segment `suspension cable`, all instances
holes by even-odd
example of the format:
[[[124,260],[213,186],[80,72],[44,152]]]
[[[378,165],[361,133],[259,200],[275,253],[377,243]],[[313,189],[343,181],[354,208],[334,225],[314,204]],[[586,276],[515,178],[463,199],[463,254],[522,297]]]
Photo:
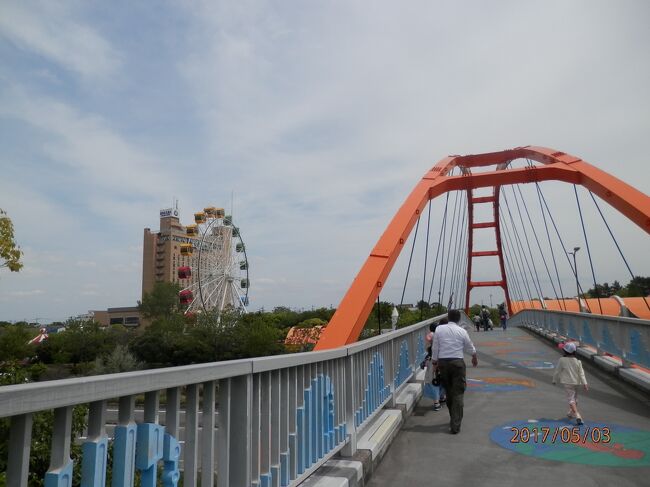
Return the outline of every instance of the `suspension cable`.
[[[546,260],[545,256],[542,250],[541,245],[533,224],[532,219],[524,199],[520,186],[517,186],[522,203],[535,239],[536,243],[541,255],[543,263],[553,290],[553,292],[557,300],[559,301],[558,295],[549,269]]]
[[[525,267],[527,268],[530,275],[533,286],[536,292],[541,304],[542,294],[543,294],[537,285],[535,280],[536,270],[534,273],[531,267],[529,260],[525,258],[522,254],[526,254],[516,226],[510,207],[507,196],[504,191],[503,193],[507,211],[511,221],[511,226],[515,239],[520,259],[522,263],[525,263]],[[532,255],[531,258],[532,261]]]
[[[447,277],[449,265],[450,256],[448,254],[447,256],[445,264],[444,280],[441,273],[442,289],[441,298],[444,299],[447,282]],[[455,223],[458,203],[458,192],[455,192],[455,196],[454,209],[452,217],[452,225]],[[451,246],[454,236],[454,230],[458,229],[452,226],[450,239],[449,245]]]
[[[566,247],[548,205],[545,197],[540,186],[539,192],[554,229],[559,240],[568,264],[576,280],[578,291],[579,293],[585,294],[583,289],[579,282],[576,270],[573,266],[567,252],[566,251]],[[578,302],[579,309],[581,308],[580,294],[575,298],[579,301]],[[585,301],[588,311],[591,312],[589,303]]]
[[[448,203],[449,199],[449,194],[447,191],[446,196],[445,207],[443,219],[439,234],[435,260],[434,266],[428,298],[428,302],[431,303],[431,298],[432,290],[435,280],[438,261],[441,243],[446,226],[447,212]]]
[[[467,231],[462,234],[460,249],[464,256],[461,256],[457,285],[458,291],[457,295],[458,297],[458,303],[455,307],[460,308],[466,295],[467,289],[467,268],[469,256],[467,247],[469,236],[469,231]],[[465,203],[465,209],[466,211],[462,222],[463,228],[469,229],[469,223],[468,201],[466,198]]]
[[[418,216],[415,232],[413,239],[412,246],[409,258],[406,275],[402,294],[400,302],[400,307],[402,306],[404,298],[406,288],[409,275],[414,249],[417,237],[418,229],[419,228],[420,216]]]
[[[442,301],[442,297],[441,292],[443,277],[442,269],[444,265],[446,257],[446,252],[445,252],[447,240],[447,215],[448,217],[447,209],[447,205],[449,197],[449,193],[447,193],[447,202],[445,208],[445,213],[444,226],[442,238],[442,249],[441,256],[440,275],[438,291],[438,307],[441,311]]]
[[[429,238],[430,233],[431,211],[431,206],[432,202],[429,200],[428,208],[427,231],[426,235],[425,252],[423,275],[421,302],[425,301],[424,300],[424,296],[426,281],[426,272],[428,256]],[[420,320],[424,319],[423,318],[424,303],[421,303],[420,310]]]
[[[524,302],[524,296],[521,290],[521,287],[518,280],[516,272],[513,269],[513,260],[511,255],[509,245],[503,245],[506,241],[504,235],[502,239],[502,246],[505,250],[504,262],[506,269],[506,275],[510,274],[512,276],[512,280],[509,279],[509,282],[512,282],[513,295],[518,295],[520,301]]]
[[[582,213],[581,208],[580,202],[577,191],[577,187],[574,183],[573,187],[579,212],[579,214],[582,228],[587,250],[591,270],[594,283],[594,291],[596,294],[601,315],[603,314],[602,307],[597,286],[596,278],[594,270],[593,263],[590,250],[589,242],[587,236]]]
[[[528,254],[530,257],[530,262],[534,271],[534,277],[536,281],[540,299],[540,306],[542,303],[544,298],[544,294],[539,277],[535,263],[535,261],[526,229],[518,199],[514,187],[512,187],[512,192],[515,199],[518,215],[520,220],[526,243],[526,246],[528,250]]]
[[[466,198],[459,197],[463,206],[463,210],[462,217],[459,211],[458,228],[456,235],[452,271],[450,291],[453,297],[453,306],[456,307],[457,297],[457,282],[459,278],[461,251],[459,245],[463,239],[466,232],[460,232],[465,218],[466,206]],[[462,234],[463,238],[460,238]]]
[[[447,308],[451,307],[454,297],[454,276],[457,259],[456,259],[458,248],[458,240],[460,232],[460,227],[459,223],[460,217],[460,202],[462,198],[460,196],[460,192],[456,192],[456,196],[458,204],[458,210],[453,221],[453,228],[455,231],[453,235],[450,243],[453,243],[453,253],[451,259],[452,264],[451,275],[448,281],[445,276],[446,284],[449,283],[449,296]]]
[[[554,251],[551,239],[545,212],[542,203],[539,185],[536,181],[536,186],[538,199],[540,206],[540,210],[542,214],[545,229],[550,250],[559,287],[561,296],[561,305],[564,311],[566,311],[566,305],[565,300],[558,269]]]
[[[512,267],[516,266],[519,270],[519,274],[523,284],[523,288],[526,292],[528,296],[528,299],[532,307],[532,293],[525,274],[525,267],[522,261],[520,249],[515,244],[514,240],[510,234],[510,230],[506,222],[505,216],[502,213],[500,217],[502,221],[501,227],[506,231],[502,234],[506,237],[505,240],[510,254],[515,256],[512,260],[514,264]]]
[[[602,219],[620,254],[633,280],[635,276],[631,269],[629,264],[620,247],[606,219],[602,212],[600,207],[597,202],[592,192],[590,190],[589,193]],[[650,311],[650,305],[647,298],[643,297],[644,302]]]

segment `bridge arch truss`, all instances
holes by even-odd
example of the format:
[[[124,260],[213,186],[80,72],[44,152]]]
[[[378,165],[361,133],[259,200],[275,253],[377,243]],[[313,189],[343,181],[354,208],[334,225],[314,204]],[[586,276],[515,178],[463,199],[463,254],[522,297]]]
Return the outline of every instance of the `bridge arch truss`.
[[[395,215],[371,252],[343,299],[316,346],[317,350],[333,348],[357,341],[368,316],[406,241],[426,204],[431,200],[450,191],[467,191],[469,212],[476,203],[492,203],[494,211],[494,222],[487,222],[483,227],[495,227],[497,250],[488,253],[498,256],[501,274],[500,281],[482,282],[471,282],[471,259],[488,254],[472,251],[472,236],[474,228],[478,228],[469,217],[468,264],[466,306],[469,306],[469,295],[472,288],[482,286],[499,286],[503,288],[509,304],[508,286],[501,246],[499,223],[499,193],[501,186],[531,183],[553,180],[582,186],[601,198],[646,232],[650,234],[650,197],[615,177],[575,156],[549,148],[534,146],[526,146],[498,152],[462,156],[456,155],[446,157],[429,170],[415,187]],[[509,168],[509,162],[518,159],[534,160],[540,164],[522,168]],[[473,197],[473,191],[480,188],[493,188],[493,195],[485,197]],[[496,166],[494,170],[472,174],[472,168]],[[458,176],[450,175],[454,168],[459,168],[461,172]]]

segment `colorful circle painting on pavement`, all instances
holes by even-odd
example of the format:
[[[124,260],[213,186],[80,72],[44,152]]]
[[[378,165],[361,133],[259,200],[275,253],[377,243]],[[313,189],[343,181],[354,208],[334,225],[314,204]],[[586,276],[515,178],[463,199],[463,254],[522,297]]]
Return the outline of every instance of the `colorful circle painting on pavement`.
[[[516,378],[500,377],[482,377],[484,378],[467,379],[467,390],[475,392],[504,392],[519,391],[535,387],[533,380]]]
[[[499,365],[510,368],[514,368],[519,367],[531,369],[553,369],[554,365],[552,362],[536,360],[514,360],[510,362],[504,362]]]
[[[493,429],[490,434],[491,440],[502,447],[524,455],[555,461],[602,466],[633,467],[643,467],[650,466],[650,431],[613,424],[587,421],[581,427],[567,420],[540,419],[519,421],[504,424]]]

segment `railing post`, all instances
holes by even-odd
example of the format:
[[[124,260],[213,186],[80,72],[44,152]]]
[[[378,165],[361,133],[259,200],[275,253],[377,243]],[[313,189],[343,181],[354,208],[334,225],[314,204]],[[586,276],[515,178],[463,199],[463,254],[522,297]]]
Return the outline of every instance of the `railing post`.
[[[214,472],[215,468],[214,453],[215,440],[214,442],[215,428],[215,380],[203,383],[202,427],[202,441],[201,464],[201,487],[212,487],[214,484]]]
[[[87,440],[82,447],[82,470],[81,487],[92,487],[98,485],[104,486],[106,481],[107,458],[108,446],[108,439],[105,428],[106,420],[106,400],[94,402],[90,404],[88,419],[88,431]]]
[[[219,407],[217,435],[217,466],[218,470],[217,481],[218,487],[247,487],[251,485],[251,440],[252,418],[251,410],[252,394],[252,375],[246,375],[219,381]]]
[[[284,410],[285,415],[287,411],[282,409],[280,397],[281,391],[280,370],[274,370],[270,372],[270,462],[269,471],[271,475],[271,485],[274,487],[280,487],[280,457],[281,447],[280,449],[281,437],[285,434],[285,430],[281,426],[281,416]]]
[[[72,406],[68,406],[55,409],[50,460],[50,465],[45,477],[45,487],[72,487],[73,463],[70,457],[71,434],[72,424]]]
[[[387,378],[389,382],[390,393],[390,397],[388,405],[389,408],[396,408],[396,393],[395,395],[396,387],[395,385],[396,369],[395,363],[399,363],[399,359],[396,355],[396,340],[392,339],[387,343],[389,352],[387,355],[385,379]],[[380,390],[384,390],[385,384],[380,384]]]
[[[341,451],[341,456],[350,457],[356,454],[357,448],[357,434],[355,420],[355,411],[356,407],[355,400],[355,380],[354,359],[354,355],[348,355],[345,359],[344,375],[345,391],[345,422],[349,440]]]
[[[114,440],[112,475],[112,487],[121,487],[125,485],[132,485],[134,480],[135,456],[136,432],[136,425],[134,420],[135,396],[123,396],[119,400],[118,424],[115,429]]]
[[[11,418],[10,436],[10,445],[7,470],[7,487],[27,487],[29,472],[30,450],[33,418],[31,413],[15,416]]]
[[[164,428],[159,424],[159,391],[150,391],[145,394],[145,398],[143,422],[137,426],[136,461],[136,467],[141,473],[141,483],[142,487],[155,487],[157,484],[157,470],[158,462],[163,459],[164,453]]]
[[[179,464],[181,451],[178,439],[178,435],[180,419],[180,396],[178,387],[167,389],[166,394],[165,419],[165,432],[163,459],[164,465],[162,479],[164,487],[176,487],[180,478]]]
[[[186,407],[185,430],[184,465],[184,470],[183,485],[186,487],[196,487],[197,483],[198,457],[198,423],[199,393],[198,384],[192,384],[187,386],[186,391]]]

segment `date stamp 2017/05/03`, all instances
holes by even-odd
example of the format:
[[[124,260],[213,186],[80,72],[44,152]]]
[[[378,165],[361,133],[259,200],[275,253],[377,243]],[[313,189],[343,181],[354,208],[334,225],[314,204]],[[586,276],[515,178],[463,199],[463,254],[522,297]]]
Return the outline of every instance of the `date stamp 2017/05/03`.
[[[612,440],[609,427],[585,427],[581,428],[575,427],[533,427],[529,428],[511,427],[512,435],[510,439],[510,443],[548,443],[553,444],[558,443],[585,443],[589,442],[596,443],[608,443]]]

